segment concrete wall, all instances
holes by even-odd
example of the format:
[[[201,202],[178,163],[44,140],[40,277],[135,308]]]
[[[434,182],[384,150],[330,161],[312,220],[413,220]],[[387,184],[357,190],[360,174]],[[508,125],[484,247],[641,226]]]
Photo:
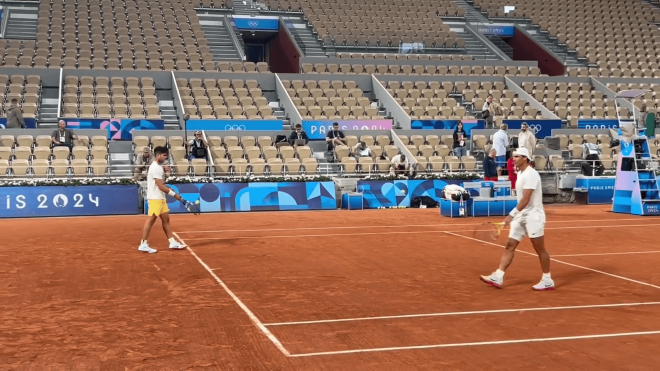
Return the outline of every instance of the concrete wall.
[[[50,136],[56,129],[4,129],[0,131],[0,135],[12,135],[16,137],[20,135],[31,135],[35,138],[40,135],[46,135]],[[74,134],[91,137],[94,136],[102,136],[107,137],[107,130],[95,129],[79,129],[73,130]]]
[[[192,78],[209,79],[227,79],[256,80],[263,91],[275,91],[275,76],[271,73],[232,73],[210,72],[175,71],[174,73],[176,78],[184,78],[188,79]]]
[[[420,60],[398,59],[370,59],[336,58],[325,58],[321,59],[316,57],[304,57],[300,59],[300,63],[311,63],[338,64],[347,64],[351,65],[355,64],[362,65],[409,65],[413,66],[417,65],[426,66],[430,65],[439,66],[520,66],[537,67],[537,61],[502,61],[480,60],[454,60],[450,61],[438,60]]]
[[[27,68],[9,68],[5,67],[0,69],[0,73],[11,77],[11,75],[22,75],[26,76],[31,75],[38,75],[41,77],[42,87],[58,87],[60,84],[60,69]]]

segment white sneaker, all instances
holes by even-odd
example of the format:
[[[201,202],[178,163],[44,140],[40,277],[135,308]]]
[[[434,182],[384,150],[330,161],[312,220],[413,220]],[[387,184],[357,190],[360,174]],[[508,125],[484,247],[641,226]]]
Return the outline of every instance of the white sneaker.
[[[147,243],[143,243],[138,247],[138,251],[147,253],[152,254],[157,252],[157,250],[150,248],[148,244]]]
[[[550,278],[544,278],[546,279],[541,279],[541,281],[537,284],[532,287],[534,291],[539,291],[554,290],[555,286],[554,281]]]
[[[480,276],[480,279],[484,282],[488,284],[497,288],[502,288],[503,281],[503,277],[499,278],[494,273],[488,276]]]
[[[185,246],[181,244],[180,243],[175,241],[170,243],[169,248],[170,249],[176,250],[185,249]]]

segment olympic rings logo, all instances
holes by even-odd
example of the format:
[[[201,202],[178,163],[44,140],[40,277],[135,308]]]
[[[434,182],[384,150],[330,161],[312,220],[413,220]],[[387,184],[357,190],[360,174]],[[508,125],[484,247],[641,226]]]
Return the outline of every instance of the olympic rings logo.
[[[259,23],[257,22],[259,21],[248,21],[248,25],[251,27],[257,27]]]
[[[539,132],[542,128],[541,125],[537,124],[533,124],[528,126],[530,130],[532,130],[535,134]]]
[[[246,129],[245,125],[226,125],[225,128],[225,130],[232,131],[242,131],[246,130]]]

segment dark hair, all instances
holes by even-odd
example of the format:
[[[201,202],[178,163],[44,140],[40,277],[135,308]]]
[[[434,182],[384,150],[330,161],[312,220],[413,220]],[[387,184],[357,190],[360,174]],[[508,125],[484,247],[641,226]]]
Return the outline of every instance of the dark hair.
[[[406,158],[405,154],[401,154],[401,159],[405,159]]]
[[[14,97],[11,101],[12,104],[17,104],[18,100],[15,98]]]
[[[154,155],[157,156],[161,155],[162,154],[168,154],[168,150],[167,147],[163,146],[158,146],[154,148]]]
[[[338,122],[333,122],[333,126],[332,124],[333,128],[335,126],[339,126]]]
[[[302,125],[300,124],[296,124],[295,126],[296,130],[298,128],[302,128]]]
[[[462,121],[459,120],[455,128],[455,132],[459,131],[458,130],[459,125],[461,125],[461,129],[464,130],[463,127],[464,126],[462,122]]]

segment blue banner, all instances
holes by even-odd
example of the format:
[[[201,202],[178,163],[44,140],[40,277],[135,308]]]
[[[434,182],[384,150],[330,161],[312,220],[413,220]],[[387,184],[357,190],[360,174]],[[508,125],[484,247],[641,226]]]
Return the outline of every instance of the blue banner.
[[[550,120],[552,119],[544,120],[508,120],[506,119],[502,122],[508,125],[509,132],[513,134],[512,130],[520,130],[522,125],[525,121],[528,125],[530,130],[535,133],[536,138],[542,139],[549,136],[552,136],[552,129],[562,129],[562,124],[561,120]]]
[[[587,189],[587,204],[609,204],[613,203],[615,183],[615,177],[577,177],[575,188]]]
[[[411,129],[435,130],[436,129],[447,129],[454,130],[458,124],[459,120],[413,120],[411,123]],[[471,130],[476,129],[484,129],[485,121],[483,120],[462,120],[464,129],[468,137],[471,136]]]
[[[134,130],[164,130],[164,120],[123,119],[90,119],[80,118],[72,119],[62,118],[66,123],[68,128],[73,129],[103,129],[107,130],[109,140],[132,140],[132,134]]]
[[[439,203],[442,196],[442,191],[446,185],[451,184],[463,185],[464,180],[396,180],[392,181],[388,180],[358,180],[357,187],[358,192],[363,193],[363,205],[365,209],[371,209],[381,207],[392,207],[399,206],[410,207],[411,200],[416,197],[426,196],[430,197]]]
[[[283,130],[283,120],[198,120],[194,119],[186,121],[186,129],[189,130],[225,131],[279,131]]]
[[[484,35],[490,36],[511,37],[515,36],[515,29],[513,25],[482,25],[478,27],[479,31]]]
[[[185,199],[192,202],[199,201],[200,212],[248,211],[273,211],[296,210],[335,210],[337,206],[334,182],[299,182],[263,183],[259,182],[243,183],[205,183],[173,184],[167,185]],[[171,213],[181,213],[188,212],[180,202],[167,195],[168,206]],[[145,214],[149,209],[145,204]]]
[[[24,123],[27,129],[28,128],[36,128],[36,119],[32,118],[24,118]],[[7,124],[7,118],[0,118],[0,129],[5,129]]]
[[[232,17],[236,27],[240,30],[258,30],[279,31],[279,18],[272,18],[244,16],[239,16],[235,15]]]
[[[615,119],[578,119],[578,129],[615,129],[619,127],[619,121]]]
[[[0,218],[63,216],[85,216],[139,214],[138,185],[108,185],[106,186],[45,186],[21,187],[0,187]]]
[[[332,130],[333,123],[337,122],[341,131],[350,130],[392,130],[393,126],[393,120],[389,119],[384,119],[382,120],[313,120],[304,120],[302,123],[302,129],[307,133],[309,140],[314,140],[325,139],[328,132]]]

